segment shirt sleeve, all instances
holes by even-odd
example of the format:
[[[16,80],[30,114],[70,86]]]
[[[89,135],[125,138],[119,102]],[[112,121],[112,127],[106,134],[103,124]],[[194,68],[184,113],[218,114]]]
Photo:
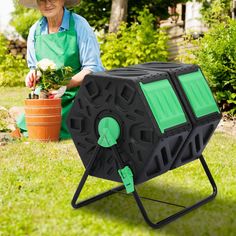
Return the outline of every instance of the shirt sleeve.
[[[81,65],[81,69],[85,69],[85,68],[90,70],[93,72],[104,71],[104,68],[101,61],[100,56],[100,49],[95,35],[92,29],[86,20],[82,17],[74,14],[75,28],[75,29],[77,33],[77,42],[79,50],[80,61]]]
[[[37,22],[30,28],[29,33],[27,40],[27,63],[29,68],[32,69],[36,68],[37,58],[36,60],[35,47],[35,39],[34,39],[36,27],[38,22]]]

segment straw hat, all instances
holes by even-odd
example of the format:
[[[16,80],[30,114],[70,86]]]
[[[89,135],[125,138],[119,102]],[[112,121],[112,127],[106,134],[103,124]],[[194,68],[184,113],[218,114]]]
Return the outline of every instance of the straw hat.
[[[19,0],[19,3],[23,5],[28,8],[37,8],[37,0]],[[63,4],[67,7],[71,7],[77,5],[79,2],[79,0],[65,0],[65,4]]]

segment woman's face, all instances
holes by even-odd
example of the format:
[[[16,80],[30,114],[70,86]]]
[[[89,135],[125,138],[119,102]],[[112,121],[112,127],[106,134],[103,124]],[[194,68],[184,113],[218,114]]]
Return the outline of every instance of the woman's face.
[[[64,5],[64,0],[37,0],[38,8],[43,16],[50,18],[54,17],[60,12]]]

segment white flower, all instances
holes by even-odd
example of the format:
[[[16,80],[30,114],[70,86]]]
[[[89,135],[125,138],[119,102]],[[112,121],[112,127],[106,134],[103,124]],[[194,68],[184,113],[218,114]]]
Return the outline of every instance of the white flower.
[[[41,60],[37,63],[37,67],[43,71],[45,71],[49,69],[54,70],[56,69],[56,64],[52,61],[46,58]]]
[[[41,77],[42,75],[41,71],[37,70],[36,73],[37,77]]]

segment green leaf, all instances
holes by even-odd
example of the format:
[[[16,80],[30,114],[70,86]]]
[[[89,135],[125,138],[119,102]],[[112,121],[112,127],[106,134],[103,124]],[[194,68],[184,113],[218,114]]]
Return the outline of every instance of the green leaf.
[[[121,24],[117,33],[108,34],[104,34],[100,39],[101,53],[102,51],[101,57],[104,67],[108,69],[126,66],[155,60],[159,61],[161,60],[166,61],[168,56],[167,47],[167,42],[168,38],[165,31],[157,31],[153,26],[154,18],[147,8],[146,8],[139,13],[138,22],[132,23],[130,27],[124,23]]]

